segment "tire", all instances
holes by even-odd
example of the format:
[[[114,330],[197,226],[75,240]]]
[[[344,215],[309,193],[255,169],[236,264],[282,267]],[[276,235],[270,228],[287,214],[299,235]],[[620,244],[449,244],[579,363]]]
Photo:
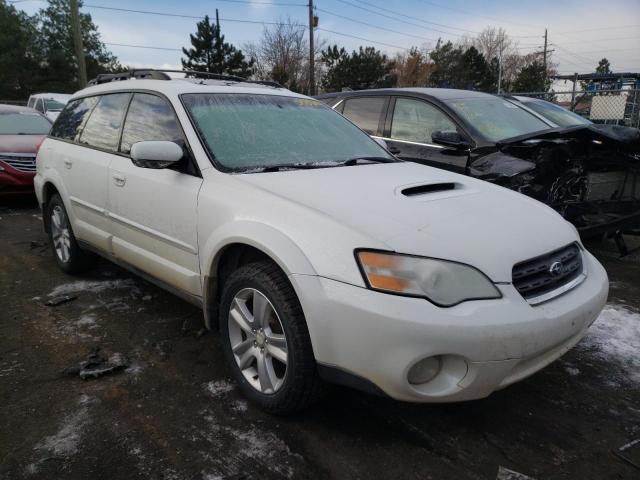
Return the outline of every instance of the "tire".
[[[225,283],[221,299],[220,324],[225,358],[241,390],[247,398],[269,413],[281,415],[291,414],[306,408],[317,401],[324,391],[324,385],[318,375],[306,322],[298,299],[286,276],[277,265],[266,261],[244,265],[232,273]]]
[[[47,205],[45,214],[48,222],[48,235],[54,258],[60,269],[66,273],[73,274],[80,273],[88,270],[94,266],[97,258],[94,254],[81,249],[76,240],[72,230],[67,212],[59,194],[54,194],[51,198]]]

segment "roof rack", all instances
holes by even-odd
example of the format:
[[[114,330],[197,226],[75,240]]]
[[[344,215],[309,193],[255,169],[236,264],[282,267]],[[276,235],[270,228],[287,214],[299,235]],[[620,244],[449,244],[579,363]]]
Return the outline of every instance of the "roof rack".
[[[100,74],[87,83],[90,85],[95,85],[117,81],[132,79],[173,80],[167,73],[179,73],[184,74],[188,77],[202,78],[234,82],[252,83],[279,88],[284,88],[279,83],[267,80],[250,80],[237,76],[206,72],[189,70],[165,69],[131,69],[126,72],[110,74]]]

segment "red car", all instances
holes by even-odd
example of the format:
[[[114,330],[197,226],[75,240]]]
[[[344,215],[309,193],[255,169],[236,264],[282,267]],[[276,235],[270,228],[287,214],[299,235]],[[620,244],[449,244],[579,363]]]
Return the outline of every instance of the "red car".
[[[35,160],[38,147],[51,128],[52,123],[44,116],[34,109],[24,107],[8,105],[0,105],[0,196],[7,195],[33,192],[33,180],[36,170]]]

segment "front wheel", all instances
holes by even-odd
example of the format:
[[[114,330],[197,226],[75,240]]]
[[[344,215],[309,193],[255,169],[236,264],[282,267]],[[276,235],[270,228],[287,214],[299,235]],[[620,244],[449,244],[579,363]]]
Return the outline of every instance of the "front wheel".
[[[89,252],[82,250],[78,245],[72,230],[67,212],[60,196],[55,193],[47,205],[46,213],[48,220],[48,229],[49,239],[56,262],[61,269],[67,273],[79,273],[87,270],[93,266],[95,262],[95,255]]]
[[[318,399],[322,391],[322,383],[318,376],[306,322],[298,299],[285,274],[272,262],[258,262],[243,266],[231,274],[225,285],[221,300],[220,321],[225,356],[236,380],[245,395],[266,411],[277,414],[288,414],[303,409]]]

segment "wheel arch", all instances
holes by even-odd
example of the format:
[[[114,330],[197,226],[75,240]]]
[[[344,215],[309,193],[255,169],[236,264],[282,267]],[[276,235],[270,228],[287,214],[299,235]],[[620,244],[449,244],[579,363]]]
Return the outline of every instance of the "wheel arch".
[[[211,236],[204,246],[204,251],[209,254],[200,262],[204,278],[203,293],[204,318],[206,327],[210,329],[218,329],[218,307],[222,286],[226,277],[235,268],[252,261],[267,260],[276,264],[291,281],[291,273],[317,275],[310,261],[294,241],[284,233],[271,226],[256,222],[235,221],[233,225],[222,227]],[[293,282],[292,287],[298,292]]]

